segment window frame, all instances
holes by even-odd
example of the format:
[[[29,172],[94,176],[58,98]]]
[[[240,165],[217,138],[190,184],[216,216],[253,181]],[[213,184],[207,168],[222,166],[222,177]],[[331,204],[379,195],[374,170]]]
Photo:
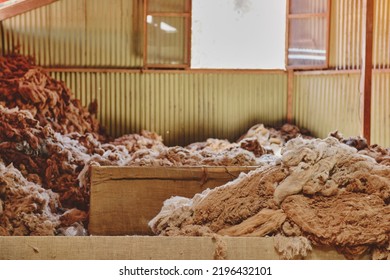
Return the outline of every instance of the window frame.
[[[286,0],[286,39],[285,58],[285,62],[286,70],[321,70],[329,68],[330,44],[331,12],[331,0],[327,0],[327,9],[326,13],[300,13],[290,14],[290,6],[291,8],[290,2],[294,0]],[[325,18],[327,22],[326,23],[326,36],[325,40],[326,48],[326,57],[324,65],[289,65],[288,62],[289,47],[290,31],[290,19],[309,19],[311,18]]]
[[[183,0],[186,1],[187,12],[148,12],[149,4],[149,0],[143,0],[143,22],[144,26],[143,31],[143,69],[182,69],[186,70],[191,68],[191,35],[192,13],[192,0]],[[185,57],[186,63],[180,64],[165,64],[163,63],[159,64],[155,64],[147,63],[148,59],[148,31],[147,16],[151,16],[166,17],[182,17],[185,21],[185,30],[184,39],[187,43],[186,50],[186,55]]]

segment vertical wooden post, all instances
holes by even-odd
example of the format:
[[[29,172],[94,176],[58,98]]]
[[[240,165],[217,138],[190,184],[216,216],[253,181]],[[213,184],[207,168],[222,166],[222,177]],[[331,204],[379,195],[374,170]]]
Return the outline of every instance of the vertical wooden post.
[[[287,91],[287,121],[288,123],[292,123],[293,121],[293,99],[294,81],[294,71],[291,69],[288,70]]]
[[[143,45],[143,64],[142,68],[145,69],[147,64],[147,48],[148,40],[147,33],[147,21],[148,5],[147,0],[143,0]]]
[[[187,0],[186,5],[189,7],[184,11],[187,13],[189,13],[189,15],[186,19],[187,28],[186,28],[187,48],[186,52],[187,50],[186,60],[184,64],[187,64],[187,69],[190,68],[191,68],[191,59],[192,55],[191,51],[192,47],[192,32],[191,34],[192,28],[192,0]]]
[[[371,137],[371,108],[372,86],[372,61],[373,39],[373,26],[374,4],[374,0],[365,0],[366,11],[365,20],[365,41],[362,70],[363,94],[362,100],[363,104],[362,112],[363,114],[363,137],[366,138],[367,142],[370,143]]]

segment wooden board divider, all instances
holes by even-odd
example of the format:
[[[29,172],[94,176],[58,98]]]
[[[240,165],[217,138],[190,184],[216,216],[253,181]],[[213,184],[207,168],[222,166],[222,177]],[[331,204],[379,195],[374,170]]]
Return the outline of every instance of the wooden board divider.
[[[257,167],[116,167],[108,166],[106,167],[93,167],[91,175],[91,190],[90,211],[89,232],[93,235],[151,235],[152,233],[148,226],[148,222],[159,213],[165,200],[173,196],[181,196],[190,198],[206,189],[222,185],[238,177],[241,172],[249,172]]]
[[[13,237],[0,237],[0,260],[210,260],[215,259],[217,244],[211,237],[182,237],[140,236],[98,236],[76,237],[54,236],[17,236]],[[274,237],[220,237],[220,241],[226,245],[224,251],[227,260],[277,260],[281,258],[280,254],[274,249]],[[304,259],[331,260],[346,259],[332,248],[323,248],[315,247]],[[366,255],[362,258],[367,259]]]

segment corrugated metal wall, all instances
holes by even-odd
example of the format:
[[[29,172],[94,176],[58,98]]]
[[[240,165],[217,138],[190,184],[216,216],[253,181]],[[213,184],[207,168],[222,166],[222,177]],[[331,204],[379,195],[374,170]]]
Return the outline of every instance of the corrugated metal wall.
[[[317,137],[326,137],[329,132],[337,129],[345,136],[355,136],[360,134],[362,125],[360,113],[360,74],[326,74],[320,75],[300,74],[296,74],[294,81],[294,95],[293,104],[294,114],[296,125],[310,129]],[[371,128],[371,143],[375,144],[379,144],[386,147],[390,147],[390,71],[382,72],[374,71],[372,83]]]
[[[186,143],[211,137],[234,138],[256,122],[274,123],[285,119],[286,75],[282,74],[267,75],[259,74],[208,74],[188,73],[133,74],[113,73],[109,74],[87,73],[53,73],[56,77],[65,80],[85,104],[97,97],[102,110],[100,118],[114,135],[137,131],[144,128],[159,131],[170,144]],[[53,4],[1,22],[2,40],[0,48],[7,52],[20,43],[23,53],[36,55],[39,65],[71,67],[124,67],[129,68],[142,66],[142,25],[136,15],[143,14],[135,12],[143,7],[136,4],[140,1],[116,0],[62,0]],[[338,128],[346,135],[356,135],[360,133],[359,74],[343,74],[333,75],[295,75],[294,88],[294,112],[296,123],[311,130],[318,136],[325,137],[329,131]],[[330,68],[342,70],[360,69],[363,15],[363,0],[332,0],[330,40]],[[389,99],[390,89],[388,73],[375,73],[373,83],[372,132],[372,142],[390,146],[390,130]],[[386,0],[376,0],[374,19],[374,64],[377,69],[390,68],[390,2]]]
[[[167,144],[187,144],[191,142],[204,140],[208,137],[228,138],[232,140],[238,137],[251,126],[259,122],[274,124],[283,122],[286,112],[286,74],[242,74],[224,73],[220,74],[174,73],[66,73],[52,73],[58,79],[64,80],[85,106],[94,99],[98,100],[101,121],[108,129],[111,134],[117,136],[146,129],[158,132],[163,136]],[[7,53],[17,44],[21,45],[21,53],[34,55],[39,65],[47,66],[78,67],[124,67],[129,68],[142,66],[142,26],[136,16],[143,14],[135,12],[142,8],[141,1],[115,0],[61,0],[56,3],[7,20],[2,22],[4,38],[4,48]]]
[[[390,2],[387,0],[375,0],[374,21],[374,28],[373,63],[376,70],[373,73],[372,84],[371,129],[371,143],[377,143],[386,147],[390,147],[390,70],[389,72],[390,66]],[[387,69],[386,72],[382,69]]]
[[[312,131],[317,137],[326,137],[328,133],[337,129],[345,136],[355,136],[360,134],[361,127],[362,123],[360,119],[360,103],[359,80],[360,78],[358,74],[326,74],[322,75],[300,74],[296,74],[294,81],[294,105],[293,110],[296,124]]]
[[[332,3],[330,40],[330,67],[343,70],[359,69],[361,65],[362,49],[363,11],[363,0],[333,0]],[[375,69],[382,69],[390,67],[390,1],[386,0],[375,0],[374,16],[373,63]]]
[[[294,107],[297,123],[314,131],[317,136],[324,137],[330,131],[337,128],[347,136],[359,134],[361,122],[359,113],[360,103],[359,94],[360,74],[340,74],[334,75],[297,75],[295,81],[294,96]],[[363,0],[332,0],[330,43],[330,67],[340,70],[351,70],[360,69],[361,64],[363,16]],[[390,147],[390,72],[382,73],[374,71],[372,89],[371,142]],[[390,69],[390,2],[386,0],[376,0],[374,14],[374,32],[373,59],[374,69]]]
[[[47,66],[66,66],[99,67],[103,66],[114,67],[140,67],[142,63],[142,32],[141,27],[132,16],[139,14],[135,12],[138,1],[118,0],[62,0],[55,3],[3,21],[4,51],[9,52],[17,45],[21,46],[22,53],[36,56],[38,65]]]
[[[377,143],[386,147],[390,147],[390,72],[380,73],[373,73],[373,87],[371,123],[371,133],[372,143]]]
[[[390,69],[390,0],[375,0],[374,21],[374,30],[373,59],[374,69]]]
[[[330,39],[330,53],[329,64],[331,68],[335,68],[339,70],[347,70],[360,68],[361,62],[361,51],[363,20],[362,11],[363,13],[363,0],[332,0],[331,20]]]
[[[71,73],[60,72],[51,74],[56,78],[65,81],[69,87],[73,89],[77,98],[81,99],[83,104],[87,104],[96,98],[99,105],[100,119],[112,135],[118,136],[125,133],[138,132],[142,129],[155,131],[162,135],[166,143],[170,145],[182,145],[197,141],[202,141],[209,137],[227,138],[234,141],[251,126],[260,122],[275,124],[282,122],[286,113],[286,74],[248,74],[218,73],[202,74],[194,73],[190,74],[164,73]]]

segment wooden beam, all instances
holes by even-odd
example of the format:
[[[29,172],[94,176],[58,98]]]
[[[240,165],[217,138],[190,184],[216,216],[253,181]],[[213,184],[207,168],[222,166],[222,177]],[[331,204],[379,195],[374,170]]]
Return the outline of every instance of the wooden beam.
[[[332,1],[330,0],[328,0],[327,7],[327,21],[326,40],[326,67],[329,68],[330,58],[330,37],[331,23],[332,5]]]
[[[286,2],[286,21],[285,38],[285,65],[287,70],[289,64],[288,61],[288,57],[289,39],[290,35],[289,33],[290,23],[290,19],[289,21],[288,16],[290,13],[290,1],[288,0]]]
[[[217,251],[217,244],[212,237],[186,237],[180,236],[172,237],[150,236],[88,236],[84,237],[76,236],[69,237],[61,236],[21,236],[9,237],[0,236],[0,260],[213,260]],[[274,237],[225,237],[219,237],[220,242],[225,245],[224,251],[228,260],[278,260],[282,258],[274,248]],[[346,258],[331,247],[319,247],[313,246],[313,249],[304,259],[331,260],[342,260]],[[368,259],[368,255],[364,255],[359,259]]]
[[[7,19],[32,10],[52,3],[57,1],[59,0],[21,0],[17,2],[0,8],[0,21]]]
[[[183,13],[177,12],[148,12],[147,15],[161,17],[191,17],[191,13],[187,12],[181,12]]]
[[[326,18],[328,17],[328,13],[305,13],[303,14],[289,14],[288,17],[290,19],[299,19],[316,18]]]
[[[186,55],[186,59],[185,63],[187,64],[187,69],[191,67],[191,63],[192,51],[191,53],[192,45],[192,12],[189,12],[190,16],[186,18],[186,36],[187,44]],[[188,11],[192,11],[192,0],[188,0],[187,2],[186,0],[186,6]]]
[[[307,70],[303,71],[297,71],[293,74],[297,76],[302,75],[337,75],[356,74],[361,74],[361,70],[359,69],[345,69],[347,70],[342,69],[338,70],[334,69],[329,69],[331,70],[317,70],[311,71]]]
[[[148,26],[147,25],[147,16],[148,4],[147,0],[143,0],[143,67],[145,67],[147,63],[147,46],[148,42],[147,31]]]
[[[374,0],[365,0],[366,13],[365,18],[365,33],[363,61],[362,73],[363,91],[362,101],[363,125],[363,137],[366,138],[367,142],[370,143],[371,133],[371,109],[372,87],[372,61],[373,39],[373,26],[374,4]]]
[[[49,72],[56,72],[79,73],[141,73],[163,73],[194,74],[198,73],[205,74],[221,73],[246,74],[285,74],[288,73],[284,70],[270,69],[271,70],[263,69],[201,69],[183,69],[181,70],[165,68],[167,69],[152,69],[130,68],[101,68],[71,67],[44,67],[45,70]]]

